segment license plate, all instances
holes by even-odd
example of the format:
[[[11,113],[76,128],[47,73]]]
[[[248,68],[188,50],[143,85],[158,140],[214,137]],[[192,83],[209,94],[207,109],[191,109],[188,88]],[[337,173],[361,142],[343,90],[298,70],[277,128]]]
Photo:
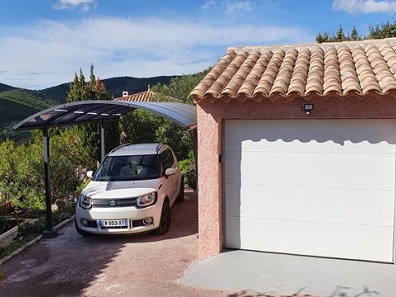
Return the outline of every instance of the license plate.
[[[99,226],[104,227],[119,227],[128,226],[128,220],[124,219],[122,220],[99,220]]]

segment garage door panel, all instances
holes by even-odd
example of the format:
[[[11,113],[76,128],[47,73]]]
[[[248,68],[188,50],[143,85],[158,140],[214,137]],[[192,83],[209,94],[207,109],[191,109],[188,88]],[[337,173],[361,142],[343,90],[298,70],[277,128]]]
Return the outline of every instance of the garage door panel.
[[[227,164],[227,170],[224,170],[223,177],[224,183],[229,184],[240,184],[241,182],[241,169],[242,163],[241,158],[241,154],[236,152],[226,152],[224,156],[224,164]],[[250,157],[250,162],[254,161]]]
[[[396,144],[396,136],[394,132],[394,120],[372,120],[368,119],[362,120],[344,120],[339,119],[337,120],[298,120],[293,121],[281,120],[227,121],[225,132],[225,150],[239,152],[244,151],[289,152],[292,146],[293,151],[301,151],[306,152],[307,149],[306,143],[316,143],[321,145],[307,148],[314,152],[371,153],[379,152],[394,153],[394,146],[388,146]],[[262,129],[252,129],[252,126],[262,125]],[[320,129],[315,129],[315,127],[320,127]],[[290,124],[292,122],[298,125]]]
[[[223,183],[224,181],[226,247],[331,257],[391,262],[393,258],[393,249],[395,184],[396,120],[277,120],[259,121],[227,120],[225,123]]]
[[[355,143],[349,140],[337,142],[330,140],[324,142],[320,142],[313,138],[304,142],[300,140],[287,141],[281,138],[275,141],[271,141],[264,139],[260,141],[252,141],[244,137],[238,145],[228,147],[228,151],[240,153],[243,151],[246,152],[277,152],[281,153],[286,152],[292,152],[296,153],[303,152],[307,152],[306,143],[316,144],[308,149],[310,153],[341,153],[345,154],[364,153],[374,154],[379,152],[382,153],[387,153],[391,154],[394,153],[394,148],[390,146],[388,141],[383,141],[376,143],[371,143],[366,141]],[[293,147],[291,151],[290,145]]]
[[[357,188],[393,190],[393,183],[395,176],[393,172],[395,160],[394,155],[382,154],[369,155],[365,154],[320,154],[302,153],[298,154],[290,153],[245,153],[238,159],[236,155],[232,152],[230,162],[235,164],[228,171],[233,173],[233,175],[227,173],[225,182],[229,183],[243,183],[293,186],[297,186],[308,183],[311,187],[346,188]],[[378,172],[374,176],[372,172]]]
[[[393,196],[393,192],[389,191],[381,191],[350,189],[324,189],[318,196],[318,189],[302,187],[287,189],[288,195],[284,195],[285,191],[284,187],[269,187],[258,185],[228,185],[226,188],[226,194],[228,198],[226,202],[226,216],[233,216],[272,219],[279,219],[322,222],[342,224],[361,224],[388,227],[393,227],[393,211],[394,207]],[[248,199],[239,200],[239,196],[248,197]],[[260,195],[257,193],[264,193]]]
[[[319,255],[328,257],[367,260],[383,262],[392,262],[392,243],[393,227],[379,228],[375,226],[369,226],[353,225],[343,226],[343,232],[338,232],[340,231],[337,225],[323,223],[300,221],[274,220],[269,220],[261,219],[260,228],[257,228],[257,220],[250,218],[229,217],[226,232],[227,246],[231,248],[238,248],[252,250],[261,250],[265,245],[265,251],[270,252],[301,254],[313,256]],[[312,242],[315,242],[315,248],[314,253],[312,247]]]

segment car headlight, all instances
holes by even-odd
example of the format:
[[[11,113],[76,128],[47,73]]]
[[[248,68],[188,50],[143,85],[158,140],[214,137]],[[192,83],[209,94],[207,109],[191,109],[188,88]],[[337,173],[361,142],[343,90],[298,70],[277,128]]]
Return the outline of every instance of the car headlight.
[[[155,203],[156,199],[156,192],[152,192],[138,197],[137,200],[137,206],[140,207],[146,207],[151,205]]]
[[[90,209],[92,206],[93,199],[92,198],[87,196],[83,194],[80,194],[79,201],[79,206],[85,209]]]

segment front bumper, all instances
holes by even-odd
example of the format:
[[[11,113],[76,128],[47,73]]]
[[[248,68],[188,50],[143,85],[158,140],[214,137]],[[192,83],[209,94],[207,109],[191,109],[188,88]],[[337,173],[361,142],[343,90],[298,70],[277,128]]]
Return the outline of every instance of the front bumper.
[[[76,210],[76,223],[78,228],[86,232],[97,234],[127,234],[140,233],[156,229],[159,227],[161,214],[162,204],[157,201],[157,203],[151,206],[145,208],[127,207],[114,207],[85,209],[77,205]],[[106,227],[100,226],[99,220],[127,220],[127,226],[112,226]],[[145,218],[152,218],[152,222],[148,224],[143,223]]]

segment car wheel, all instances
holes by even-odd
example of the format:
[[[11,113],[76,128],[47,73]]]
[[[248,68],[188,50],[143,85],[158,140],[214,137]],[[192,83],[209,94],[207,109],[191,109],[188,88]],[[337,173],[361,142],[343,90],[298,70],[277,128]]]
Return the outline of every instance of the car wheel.
[[[79,228],[77,224],[77,220],[75,218],[75,226],[76,230],[80,235],[85,236],[91,235],[89,233]]]
[[[165,201],[162,208],[160,222],[159,227],[155,230],[158,235],[162,235],[166,234],[169,230],[171,222],[171,209],[168,201]]]
[[[177,203],[182,203],[184,200],[184,176],[182,176],[180,185],[180,189],[177,197],[176,200]]]

